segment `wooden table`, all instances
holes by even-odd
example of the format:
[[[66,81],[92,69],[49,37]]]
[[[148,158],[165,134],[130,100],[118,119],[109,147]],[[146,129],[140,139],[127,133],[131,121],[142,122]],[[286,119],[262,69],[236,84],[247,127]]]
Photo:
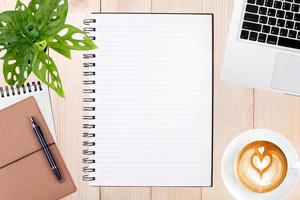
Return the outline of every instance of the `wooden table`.
[[[253,128],[265,128],[274,130],[283,134],[293,143],[300,155],[300,99],[296,97],[286,96],[278,94],[225,84],[220,79],[220,71],[231,13],[233,8],[234,0],[69,0],[69,11],[68,22],[78,26],[82,26],[82,21],[91,11],[120,12],[209,12],[215,14],[215,77],[214,150],[214,186],[210,188],[162,188],[158,187],[112,188],[92,188],[82,181],[81,163],[82,159],[82,123],[81,119],[82,113],[82,53],[75,52],[71,61],[51,51],[59,70],[67,96],[64,100],[51,93],[58,135],[58,142],[61,151],[73,176],[79,191],[65,200],[189,200],[216,200],[233,199],[223,185],[220,175],[220,165],[222,154],[228,143],[240,132]],[[1,0],[1,11],[14,8],[15,1],[9,0]],[[289,200],[300,200],[300,182],[290,195]],[[24,0],[25,4],[30,0]],[[5,81],[1,80],[2,86]]]

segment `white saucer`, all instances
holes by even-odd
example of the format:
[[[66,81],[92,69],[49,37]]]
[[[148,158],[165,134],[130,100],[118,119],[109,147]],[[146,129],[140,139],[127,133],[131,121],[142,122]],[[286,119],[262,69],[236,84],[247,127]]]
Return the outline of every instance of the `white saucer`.
[[[258,129],[254,129],[245,132],[236,137],[228,146],[224,152],[221,167],[221,172],[223,181],[225,185],[228,190],[236,199],[241,200],[279,200],[284,199],[287,195],[292,189],[297,181],[299,173],[294,170],[288,170],[287,176],[283,182],[279,187],[274,190],[270,192],[261,194],[253,192],[245,188],[239,184],[235,176],[234,171],[234,161],[237,154],[244,146],[251,142],[261,140],[269,141],[275,144],[282,149],[286,156],[288,163],[292,161],[299,161],[298,156],[296,151],[291,143],[284,137],[280,134],[270,130]]]

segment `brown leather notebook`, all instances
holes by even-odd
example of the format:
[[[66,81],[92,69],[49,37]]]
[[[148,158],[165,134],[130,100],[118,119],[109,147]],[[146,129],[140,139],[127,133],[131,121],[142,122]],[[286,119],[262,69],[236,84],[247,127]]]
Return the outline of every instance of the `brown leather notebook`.
[[[40,111],[34,97],[30,97],[0,111],[0,199],[11,200],[58,200],[76,191],[76,187],[74,183],[59,151]],[[29,117],[34,117],[41,128],[54,158],[55,159],[63,177],[63,183],[60,183],[56,178],[52,170],[37,138],[32,128]]]

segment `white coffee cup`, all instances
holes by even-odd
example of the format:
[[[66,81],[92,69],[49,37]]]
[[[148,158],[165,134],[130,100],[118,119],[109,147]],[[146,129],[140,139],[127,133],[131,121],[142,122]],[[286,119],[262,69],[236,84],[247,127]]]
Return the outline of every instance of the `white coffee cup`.
[[[223,155],[221,167],[221,173],[223,181],[225,185],[228,190],[236,199],[241,200],[279,200],[284,199],[293,188],[297,181],[299,175],[300,169],[300,164],[298,156],[296,151],[291,143],[284,137],[280,134],[270,130],[260,129],[254,129],[245,132],[239,135],[234,139],[231,142],[226,149]],[[242,186],[238,181],[235,175],[234,169],[234,165],[235,159],[238,153],[248,144],[255,141],[268,141],[278,146],[282,150],[286,157],[288,164],[288,169],[287,174],[283,182],[278,187],[271,191],[266,193],[256,193],[249,190]]]

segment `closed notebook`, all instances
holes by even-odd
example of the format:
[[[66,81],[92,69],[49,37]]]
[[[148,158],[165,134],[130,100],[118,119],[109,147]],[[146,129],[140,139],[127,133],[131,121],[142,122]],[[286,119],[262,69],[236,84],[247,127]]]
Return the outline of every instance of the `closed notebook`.
[[[60,199],[76,191],[76,188],[68,170],[41,113],[34,97],[30,97],[0,111],[0,196],[1,199],[10,200],[55,200]],[[29,118],[31,116],[33,116],[41,127],[50,149],[55,159],[62,174],[63,180],[62,184],[58,182],[51,169],[47,159],[35,134],[33,131]]]
[[[56,135],[54,122],[52,109],[51,104],[50,95],[48,87],[42,83],[38,81],[37,82],[27,83],[25,83],[23,87],[16,86],[10,87],[8,86],[0,87],[0,110],[9,106],[17,102],[32,96],[34,97],[49,128],[53,137],[55,141],[56,139]]]

